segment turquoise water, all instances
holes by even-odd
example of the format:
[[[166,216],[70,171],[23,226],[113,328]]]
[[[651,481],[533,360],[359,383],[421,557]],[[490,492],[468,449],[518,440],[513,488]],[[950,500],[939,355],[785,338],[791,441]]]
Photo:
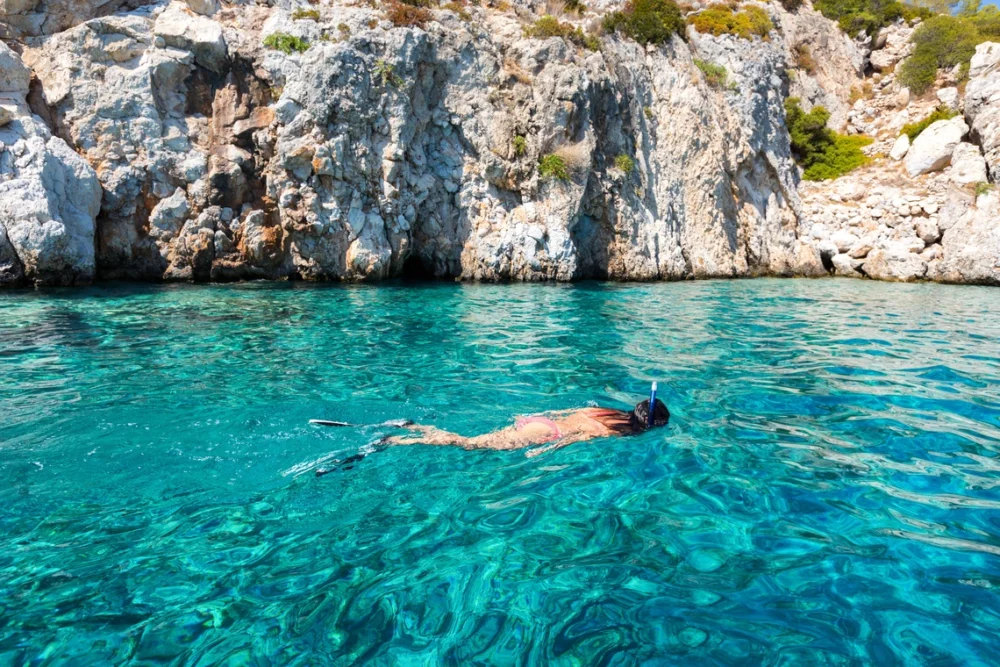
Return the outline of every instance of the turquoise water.
[[[819,280],[661,284],[312,286],[297,284],[198,286],[108,286],[72,291],[0,292],[0,665],[635,664],[991,664],[1000,651],[1000,291],[988,288]],[[379,450],[350,469],[317,478],[314,469],[351,454],[385,431],[378,428],[336,429],[308,426],[310,417],[367,422],[406,417],[469,434],[506,425],[516,414],[593,404],[624,407],[642,398],[655,378],[674,415],[669,427],[643,436],[585,442],[540,456],[417,446]]]

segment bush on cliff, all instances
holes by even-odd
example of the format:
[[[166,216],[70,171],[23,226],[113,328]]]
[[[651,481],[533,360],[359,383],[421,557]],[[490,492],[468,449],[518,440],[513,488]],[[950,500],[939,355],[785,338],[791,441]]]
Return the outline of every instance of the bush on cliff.
[[[840,28],[852,36],[862,31],[874,36],[879,29],[892,23],[900,18],[911,18],[920,15],[923,19],[933,14],[928,10],[907,6],[895,0],[814,0],[813,6],[826,17],[839,22]]]
[[[755,5],[750,5],[739,11],[735,11],[731,6],[724,4],[713,4],[703,11],[690,15],[687,20],[699,33],[716,35],[729,34],[745,39],[750,39],[754,36],[765,38],[773,28],[773,24],[765,10]]]
[[[600,40],[595,36],[585,34],[580,28],[559,21],[554,16],[545,15],[530,26],[524,28],[524,35],[531,37],[540,38],[561,37],[576,45],[595,51],[600,49]]]
[[[642,45],[667,43],[673,34],[684,35],[684,22],[678,5],[672,0],[629,0],[622,11],[618,11],[607,14],[603,21],[603,29],[607,32],[619,32]]]
[[[563,181],[568,181],[570,177],[569,170],[565,160],[557,154],[548,154],[540,158],[538,169],[540,176],[545,179],[554,178]]]
[[[824,107],[816,106],[808,113],[802,111],[799,98],[789,98],[785,103],[786,118],[793,154],[804,169],[803,176],[804,180],[823,180],[836,178],[868,162],[869,158],[862,153],[860,148],[871,143],[872,138],[861,136],[849,136],[841,135],[829,129],[826,125],[830,114]]]
[[[386,9],[386,18],[397,27],[414,27],[423,28],[432,18],[432,14],[428,9],[410,4],[392,0]]]
[[[941,105],[934,110],[930,115],[920,121],[904,125],[900,134],[906,134],[912,143],[923,131],[933,123],[939,120],[947,120],[956,116],[958,113],[945,105]]]
[[[898,76],[900,83],[908,87],[914,94],[922,94],[934,83],[938,69],[963,65],[963,76],[977,45],[986,41],[997,41],[1000,37],[1000,12],[993,6],[961,16],[939,15],[925,21],[915,31],[911,39],[914,46],[913,54],[900,65]]]
[[[700,71],[709,85],[716,88],[726,86],[728,79],[728,70],[723,66],[699,59],[694,59],[694,63]]]
[[[276,32],[266,37],[263,41],[264,46],[277,50],[289,55],[295,52],[303,52],[309,49],[309,43],[303,39],[286,33]]]

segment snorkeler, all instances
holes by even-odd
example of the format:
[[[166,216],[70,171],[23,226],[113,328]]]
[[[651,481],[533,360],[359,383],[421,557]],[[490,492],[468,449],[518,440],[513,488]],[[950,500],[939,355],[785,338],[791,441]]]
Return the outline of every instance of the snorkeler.
[[[649,412],[650,399],[644,400],[628,412],[607,408],[595,408],[573,409],[519,417],[513,426],[476,436],[467,437],[426,425],[408,424],[402,427],[420,433],[415,436],[393,436],[384,440],[385,444],[402,445],[420,444],[433,445],[451,445],[471,449],[513,450],[545,445],[525,453],[530,457],[577,442],[616,435],[635,435],[654,427],[666,425],[671,414],[663,402],[655,397],[655,389],[651,399],[654,403],[653,414]]]

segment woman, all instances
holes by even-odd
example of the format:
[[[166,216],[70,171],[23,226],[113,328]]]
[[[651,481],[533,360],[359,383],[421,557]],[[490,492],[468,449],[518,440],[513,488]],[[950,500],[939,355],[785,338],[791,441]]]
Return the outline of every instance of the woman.
[[[580,441],[617,435],[634,435],[648,430],[649,399],[637,404],[630,413],[608,408],[591,408],[566,410],[518,418],[513,426],[476,436],[466,437],[431,426],[415,424],[405,425],[407,429],[418,432],[418,436],[396,436],[385,439],[385,443],[403,445],[417,444],[438,445],[454,445],[469,449],[511,450],[546,445],[527,452],[526,456],[533,456]],[[656,398],[652,425],[658,427],[668,423],[670,412],[662,401]]]

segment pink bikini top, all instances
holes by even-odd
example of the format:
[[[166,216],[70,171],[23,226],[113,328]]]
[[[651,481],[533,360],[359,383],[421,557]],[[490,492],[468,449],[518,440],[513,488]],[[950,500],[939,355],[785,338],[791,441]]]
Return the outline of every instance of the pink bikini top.
[[[559,439],[563,437],[558,425],[550,418],[542,416],[519,417],[515,423],[515,429],[520,430],[528,424],[535,423],[543,424],[549,427],[553,434],[543,442],[551,442]]]

